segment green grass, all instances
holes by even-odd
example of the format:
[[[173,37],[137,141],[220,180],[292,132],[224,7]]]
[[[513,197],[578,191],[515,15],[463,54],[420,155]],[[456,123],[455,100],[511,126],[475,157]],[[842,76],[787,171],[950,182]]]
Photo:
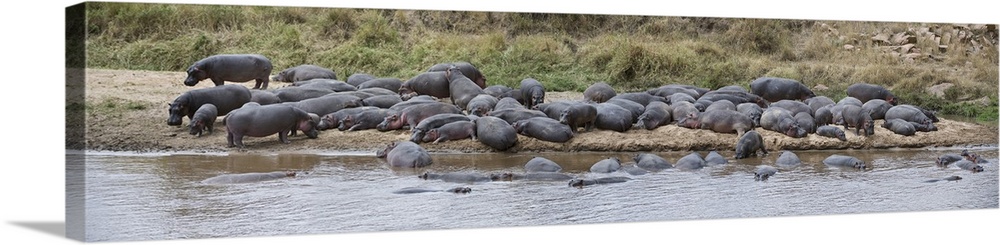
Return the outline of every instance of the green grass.
[[[539,80],[551,91],[582,91],[594,82],[604,81],[621,91],[639,91],[669,83],[691,84],[712,89],[734,84],[746,87],[753,79],[762,76],[776,76],[796,79],[811,87],[823,84],[831,89],[817,93],[839,99],[848,85],[861,81],[887,86],[907,102],[945,112],[995,118],[998,77],[997,45],[989,42],[978,52],[962,52],[972,47],[972,43],[954,43],[943,53],[925,37],[919,37],[916,47],[943,60],[921,59],[910,62],[892,56],[870,40],[870,34],[886,30],[898,32],[941,25],[946,32],[955,28],[948,24],[705,18],[640,16],[396,10],[120,3],[87,3],[87,66],[93,68],[182,71],[192,63],[209,55],[225,53],[259,53],[269,57],[277,70],[302,64],[314,64],[331,68],[343,79],[351,74],[361,72],[383,77],[410,78],[439,62],[470,61],[483,71],[489,83],[516,87],[522,79],[530,77]],[[932,98],[923,89],[946,82],[956,84],[943,99]],[[991,97],[993,106],[959,103],[983,97]],[[843,45],[853,45],[857,50],[846,50]]]

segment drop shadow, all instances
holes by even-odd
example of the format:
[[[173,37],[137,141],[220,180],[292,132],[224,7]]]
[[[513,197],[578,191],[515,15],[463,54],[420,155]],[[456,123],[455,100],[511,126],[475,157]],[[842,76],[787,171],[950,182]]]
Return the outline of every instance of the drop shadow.
[[[59,236],[57,237],[65,238],[66,230],[66,223],[62,221],[10,221],[11,224],[35,230],[52,235]]]

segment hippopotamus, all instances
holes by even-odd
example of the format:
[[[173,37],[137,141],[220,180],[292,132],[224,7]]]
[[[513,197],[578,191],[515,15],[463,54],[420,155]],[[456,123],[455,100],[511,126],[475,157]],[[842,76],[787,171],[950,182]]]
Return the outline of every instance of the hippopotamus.
[[[395,167],[418,168],[428,166],[432,164],[432,160],[428,152],[423,148],[415,143],[408,141],[396,141],[389,144],[383,149],[376,152],[376,157],[386,157],[390,166]]]
[[[562,111],[574,104],[583,104],[584,102],[564,100],[556,100],[551,102],[541,103],[536,105],[532,108],[527,109],[537,110],[543,112],[547,117],[558,120]]]
[[[526,163],[524,167],[527,172],[558,172],[562,170],[562,167],[553,161],[543,157],[534,157]]]
[[[351,75],[350,75],[345,82],[351,85],[356,87],[362,83],[377,78],[372,75],[364,73],[355,73]]]
[[[964,170],[968,170],[974,173],[984,171],[983,167],[971,161],[965,159],[961,159],[961,160],[955,162],[954,165]]]
[[[428,130],[424,135],[422,141],[425,142],[431,142],[436,143],[469,138],[476,141],[476,126],[474,122],[470,121],[458,121],[454,122],[448,123],[439,127]]]
[[[678,122],[682,120],[692,114],[700,114],[700,110],[699,110],[691,103],[684,101],[679,102],[675,102],[671,104],[672,109],[671,114],[674,122]]]
[[[726,100],[721,100],[713,102],[705,108],[705,111],[723,110],[727,110],[736,111],[736,106],[733,102]]]
[[[534,107],[534,105],[544,103],[545,89],[543,85],[538,81],[532,78],[526,78],[521,81],[519,90],[524,101],[524,107],[529,109]]]
[[[518,143],[518,135],[514,128],[507,122],[499,118],[491,116],[484,116],[478,118],[473,122],[476,123],[476,136],[480,142],[498,151],[505,151]]]
[[[314,139],[318,137],[317,125],[306,111],[291,106],[280,104],[271,104],[273,105],[250,106],[246,106],[232,111],[227,114],[223,121],[227,129],[227,139],[229,147],[245,147],[242,140],[244,136],[261,137],[278,134],[279,141],[286,144],[291,142],[287,139],[289,132],[296,129],[302,130],[308,138]]]
[[[225,81],[234,82],[246,82],[252,80],[256,82],[254,89],[267,89],[270,74],[273,68],[270,60],[262,55],[256,54],[221,54],[207,57],[196,62],[186,70],[187,77],[183,83],[188,86],[194,86],[199,82],[206,79],[210,79],[216,86],[222,86]]]
[[[863,103],[864,103],[873,99],[880,99],[885,101],[893,105],[897,105],[898,102],[895,96],[887,89],[879,85],[870,84],[866,83],[856,83],[849,86],[846,91],[847,96],[853,97],[859,99]]]
[[[277,96],[277,95],[270,91],[266,90],[251,90],[251,97],[250,101],[255,102],[262,105],[274,104],[281,103],[281,100]]]
[[[757,152],[759,151],[763,154],[767,154],[766,148],[763,140],[760,134],[753,130],[751,130],[744,133],[740,138],[736,144],[735,149],[735,159],[741,159],[749,157],[751,155],[758,155]]]
[[[697,100],[693,97],[688,94],[684,93],[675,93],[666,98],[671,105],[674,103],[683,101],[686,102],[694,104]]]
[[[431,103],[423,103],[410,106],[400,111],[390,111],[383,121],[375,128],[380,131],[386,131],[399,129],[405,126],[414,127],[421,121],[431,116],[442,114],[462,114],[462,111],[457,106],[445,103],[435,102]]]
[[[830,110],[834,107],[833,103],[819,108],[814,112],[813,121],[813,125],[819,127],[817,126],[827,125],[833,123],[833,112]]]
[[[736,133],[737,135],[741,135],[747,131],[753,129],[753,124],[750,118],[743,114],[734,110],[715,110],[704,112],[697,116],[699,118],[687,118],[678,124],[686,124],[689,128],[704,129],[708,129],[718,133]]]
[[[728,160],[716,151],[709,151],[704,158],[705,162],[707,166],[722,165],[728,164]]]
[[[168,111],[169,113],[167,124],[173,126],[181,125],[183,116],[185,116],[192,120],[195,113],[203,104],[211,104],[217,107],[218,115],[224,115],[240,107],[251,100],[251,91],[244,86],[232,84],[225,85],[198,89],[191,90],[183,93],[170,103]]]
[[[214,105],[210,104],[204,104],[195,112],[194,116],[189,124],[190,132],[188,132],[192,135],[196,135],[199,137],[202,135],[203,131],[207,131],[208,133],[212,133],[214,126],[215,121],[218,116],[218,110]]]
[[[677,160],[674,166],[675,168],[683,170],[695,170],[703,168],[706,164],[705,160],[696,152],[693,152]]]
[[[631,114],[630,118],[632,118],[631,123],[636,123],[639,116],[644,112],[645,106],[642,104],[629,100],[618,98],[613,98],[602,104],[612,104],[617,105],[629,111]]]
[[[512,181],[516,180],[539,181],[561,181],[573,179],[573,177],[569,175],[561,173],[553,172],[530,172],[523,174],[511,173],[507,173],[491,174],[490,179],[494,181]]]
[[[957,181],[963,179],[959,176],[950,176],[940,179],[934,179],[923,181],[925,183],[932,183],[940,181]]]
[[[937,116],[936,118],[936,113],[935,111],[931,111],[921,107],[909,104],[903,104],[898,106],[901,106],[906,107],[918,110],[922,113],[934,123],[939,122],[939,118]]]
[[[921,132],[927,132],[936,131],[938,130],[936,126],[934,124],[930,123],[925,123],[907,122],[909,123],[913,126],[916,131]]]
[[[362,88],[355,91],[370,94],[373,96],[377,96],[390,95],[398,97],[402,100],[402,96],[400,96],[398,92],[383,88],[379,87],[370,87],[366,88]]]
[[[975,153],[971,152],[970,153],[967,149],[963,149],[960,155],[961,156],[968,160],[978,164],[986,164],[990,163],[989,161]]]
[[[220,175],[203,180],[201,183],[213,185],[220,184],[234,184],[255,182],[272,180],[295,176],[298,174],[293,171],[273,171],[275,172],[259,173],[251,173],[229,174]]]
[[[512,126],[519,134],[544,141],[560,143],[564,143],[570,140],[574,137],[574,130],[566,124],[563,124],[556,120],[546,117],[533,117],[514,122]]]
[[[583,103],[573,103],[566,107],[559,113],[558,120],[559,122],[568,126],[574,132],[579,132],[579,127],[584,127],[584,130],[588,132],[592,130],[596,122],[597,116],[597,108],[591,104]]]
[[[299,81],[303,81],[320,78],[325,79],[337,79],[336,73],[330,69],[310,64],[304,64],[297,66],[288,68],[281,71],[276,75],[272,77],[272,81],[290,83]]]
[[[487,115],[486,113],[493,110],[497,103],[498,99],[488,94],[479,94],[471,99],[467,105],[468,114],[479,116]]]
[[[362,106],[370,106],[375,107],[384,108],[388,109],[394,105],[402,102],[401,98],[397,95],[379,95],[375,96],[369,97],[362,100]]]
[[[398,93],[400,88],[402,84],[401,80],[397,78],[375,78],[377,79],[372,79],[364,82],[356,86],[358,89],[373,88],[382,88],[393,92]]]
[[[274,94],[278,97],[281,102],[295,102],[307,99],[321,97],[335,92],[329,89],[321,88],[309,88],[297,87],[291,86],[293,87],[285,87],[274,90]]]
[[[885,120],[881,126],[884,128],[888,129],[894,133],[905,136],[911,136],[915,135],[916,131],[914,125],[901,119],[888,119],[890,120]]]
[[[840,106],[847,105],[855,105],[861,107],[865,103],[856,98],[847,96],[849,97],[845,97],[838,101],[835,105],[842,105]]]
[[[427,172],[418,176],[420,179],[429,180],[441,180],[445,182],[460,183],[470,183],[487,182],[491,181],[490,177],[484,175],[472,173],[442,173],[444,174],[431,173]]]
[[[494,97],[498,99],[498,100],[505,94],[511,91],[513,89],[509,87],[504,85],[492,85],[483,89],[485,93]]]
[[[568,185],[571,187],[581,188],[585,186],[601,184],[622,183],[632,179],[631,178],[619,176],[613,177],[604,177],[589,179],[576,179],[570,180]]]
[[[780,107],[785,109],[789,111],[793,115],[804,112],[812,116],[813,112],[810,106],[800,101],[790,100],[784,99],[786,100],[781,100],[769,104],[769,107]]]
[[[709,102],[705,106],[713,102],[721,100],[728,100],[734,104],[748,103],[748,102],[757,104],[761,107],[764,108],[769,106],[769,102],[762,97],[752,93],[741,92],[737,91],[719,91],[717,90],[708,92],[698,98],[697,100]],[[698,103],[696,100],[696,105]]]
[[[618,132],[624,132],[630,129],[634,120],[630,111],[620,106],[609,103],[599,103],[595,105],[597,112],[597,116],[595,120],[595,127],[599,129],[608,130],[612,130]]]
[[[816,96],[809,88],[799,81],[785,78],[769,77],[760,77],[751,82],[750,87],[751,93],[759,96],[770,102],[776,102],[784,99],[793,100],[803,100]]]
[[[435,189],[422,187],[405,187],[398,190],[391,192],[394,194],[414,194],[418,193],[439,192],[443,192],[459,194],[464,194],[469,193],[473,190],[468,187],[455,187],[443,190],[439,189]]]
[[[317,128],[319,130],[325,130],[335,128],[339,128],[340,122],[348,115],[354,115],[359,113],[363,111],[372,110],[383,110],[381,108],[366,106],[359,107],[347,108],[337,111],[333,113],[326,114],[321,116]]]
[[[837,123],[844,126],[845,131],[851,127],[855,128],[854,134],[860,136],[860,131],[864,131],[864,136],[870,136],[874,134],[874,121],[871,117],[869,112],[864,110],[860,107],[852,105],[845,105],[842,114],[842,120]]]
[[[808,99],[804,101],[811,109],[813,112],[814,117],[815,115],[817,110],[822,107],[829,105],[833,105],[837,103],[830,98],[825,96],[817,96]]]
[[[611,86],[604,82],[597,82],[590,85],[583,93],[583,99],[589,101],[597,103],[602,103],[616,96],[616,92]]]
[[[745,88],[743,86],[737,85],[729,85],[727,86],[726,86],[716,89],[718,91],[728,91],[739,92],[748,93],[749,91]]]
[[[487,113],[486,115],[495,117],[499,118],[503,120],[509,124],[522,120],[535,117],[540,117],[549,118],[543,112],[535,110],[531,110],[522,108],[517,108],[515,109],[510,109],[494,110]]]
[[[453,103],[463,110],[466,110],[469,103],[473,98],[479,95],[484,95],[486,94],[481,87],[478,86],[460,72],[457,68],[453,67],[446,70],[446,76],[448,80],[450,97]]]
[[[840,167],[852,168],[859,169],[866,169],[867,167],[866,163],[859,159],[854,157],[843,155],[835,154],[828,157],[821,162],[829,166]]]
[[[839,139],[839,140],[843,141],[847,141],[844,131],[837,127],[828,125],[823,125],[816,128],[816,134],[821,136]]]
[[[330,96],[322,96],[320,97],[307,99],[295,102],[289,102],[281,103],[301,109],[309,113],[313,113],[319,115],[325,115],[347,108],[364,106],[361,98],[355,96],[345,95],[332,95]]]
[[[687,85],[669,84],[670,85],[665,85],[652,89],[645,91],[649,94],[666,98],[670,98],[677,94],[683,94],[687,95],[692,98],[692,102],[703,94],[708,92],[708,89],[700,88],[695,88],[697,87]],[[669,100],[672,102],[675,100]]]
[[[611,158],[604,159],[597,162],[590,167],[590,172],[597,173],[609,173],[617,171],[621,168],[621,164],[620,160],[616,157],[609,157]]]
[[[429,68],[427,72],[445,71],[451,67],[457,68],[464,76],[468,78],[481,88],[486,88],[486,78],[475,66],[468,62],[460,61],[461,62],[444,63],[436,64]]]
[[[760,126],[765,129],[781,133],[794,138],[805,137],[805,130],[802,130],[797,122],[791,112],[783,108],[777,107],[770,107],[765,109],[760,120]]]
[[[885,120],[894,119],[901,119],[907,121],[925,125],[929,125],[933,123],[935,119],[928,117],[924,110],[920,108],[914,106],[908,105],[897,105],[899,106],[894,106],[887,110],[885,114]],[[927,113],[932,115],[934,113]]]
[[[748,103],[742,103],[737,105],[736,108],[737,111],[749,117],[754,127],[760,127],[760,118],[763,113],[763,109],[755,103],[746,102]]]
[[[523,105],[515,99],[510,97],[505,97],[507,98],[502,98],[498,100],[497,104],[494,106],[493,110],[517,109],[524,109]]]
[[[638,153],[632,158],[636,162],[636,166],[642,169],[649,171],[658,171],[675,167],[669,162],[669,161],[657,155],[649,153]]]
[[[870,111],[870,115],[873,120],[879,120],[884,119],[886,113],[893,105],[881,99],[872,99],[862,104],[862,110],[866,111]]]
[[[615,99],[615,98],[627,100],[635,102],[643,106],[643,107],[647,105],[653,101],[658,101],[666,103],[667,101],[665,97],[653,95],[645,92],[631,92],[625,93],[618,94],[610,99]]]
[[[673,118],[671,114],[673,110],[671,106],[659,101],[653,101],[648,104],[641,115],[637,119],[637,124],[633,127],[644,128],[642,129],[652,130],[664,125],[671,123]]]
[[[512,98],[516,100],[519,104],[519,106],[523,108],[525,103],[525,100],[522,95],[520,88],[513,88],[513,89],[503,94],[499,97],[498,96],[499,99],[508,98]]]
[[[777,168],[767,165],[758,165],[755,171],[755,178],[754,176],[755,181],[765,181],[771,176],[772,176],[778,172]]]
[[[809,113],[803,112],[799,112],[793,117],[799,125],[801,129],[808,133],[815,133],[816,129],[815,120]]]
[[[963,157],[959,155],[955,154],[945,154],[943,155],[938,157],[935,162],[936,166],[942,167],[946,167],[951,164],[958,161],[963,159]]]
[[[407,99],[403,99],[403,102],[397,103],[387,109],[397,111],[401,111],[410,106],[419,104],[434,103],[442,103],[432,97],[425,95],[421,95],[413,97]]]
[[[797,166],[801,164],[801,161],[799,157],[794,153],[786,150],[787,151],[782,151],[779,155],[776,161],[776,164],[780,166]]]
[[[415,93],[418,95],[429,95],[438,98],[446,98],[450,97],[449,82],[445,71],[436,71],[434,72],[424,72],[402,83],[398,91],[400,95],[406,95],[411,93]]]
[[[390,110],[378,108],[380,109],[370,109],[362,110],[352,113],[345,113],[343,117],[340,120],[337,127],[339,131],[354,131],[371,129],[375,129],[379,123],[381,123],[388,114]],[[331,113],[330,115],[336,113]]]
[[[471,121],[466,115],[460,114],[445,113],[443,114],[437,114],[426,118],[422,120],[414,126],[411,126],[411,136],[410,141],[417,143],[420,143],[424,138],[424,134],[428,131],[432,129],[437,128],[449,123],[453,122],[466,121]]]

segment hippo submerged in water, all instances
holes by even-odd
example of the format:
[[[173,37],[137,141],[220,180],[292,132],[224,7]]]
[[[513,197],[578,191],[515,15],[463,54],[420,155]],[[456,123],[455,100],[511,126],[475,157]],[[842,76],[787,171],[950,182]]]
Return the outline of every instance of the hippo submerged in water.
[[[231,184],[246,183],[264,181],[296,176],[298,173],[291,171],[274,171],[276,172],[260,173],[251,173],[229,174],[220,175],[206,179],[201,182],[204,184]]]
[[[439,192],[443,192],[459,194],[464,194],[469,193],[473,190],[468,187],[457,187],[441,190],[443,189],[439,189],[420,187],[407,187],[391,192],[394,194],[414,194],[418,193]]]

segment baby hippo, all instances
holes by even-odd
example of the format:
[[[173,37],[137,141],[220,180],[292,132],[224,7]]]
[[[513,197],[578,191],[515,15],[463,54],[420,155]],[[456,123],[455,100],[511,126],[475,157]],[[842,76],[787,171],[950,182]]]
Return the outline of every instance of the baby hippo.
[[[207,131],[208,133],[212,133],[214,126],[215,121],[218,115],[218,111],[216,107],[212,104],[204,104],[196,111],[193,118],[190,124],[190,135],[196,135],[199,137],[202,135],[203,131]]]

